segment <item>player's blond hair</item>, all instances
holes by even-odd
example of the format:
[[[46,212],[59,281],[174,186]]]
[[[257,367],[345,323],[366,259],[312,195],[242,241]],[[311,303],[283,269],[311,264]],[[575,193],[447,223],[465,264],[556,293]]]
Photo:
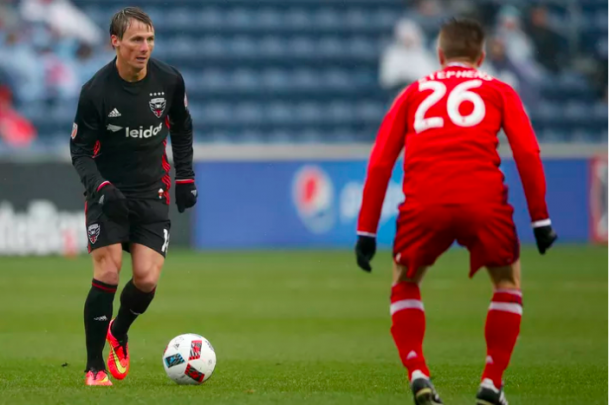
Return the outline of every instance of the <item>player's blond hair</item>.
[[[121,39],[122,39],[129,26],[131,20],[137,20],[148,26],[152,29],[153,25],[152,20],[148,14],[147,14],[141,9],[137,7],[126,7],[118,12],[112,17],[109,30],[111,36],[114,35]]]

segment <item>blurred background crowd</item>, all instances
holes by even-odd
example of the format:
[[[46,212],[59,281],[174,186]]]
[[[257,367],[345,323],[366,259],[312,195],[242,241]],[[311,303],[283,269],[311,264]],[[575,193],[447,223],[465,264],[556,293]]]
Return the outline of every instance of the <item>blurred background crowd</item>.
[[[18,149],[46,151],[55,148],[66,148],[81,85],[113,57],[107,30],[111,15],[123,6],[138,5],[151,15],[157,32],[154,56],[176,66],[184,75],[198,143],[371,143],[390,100],[401,88],[436,69],[435,36],[442,21],[451,16],[470,16],[484,23],[487,33],[487,61],[481,69],[513,85],[523,98],[541,142],[607,143],[608,115],[608,3],[601,0],[301,0],[164,0],[133,1],[111,0],[0,0],[0,153]]]

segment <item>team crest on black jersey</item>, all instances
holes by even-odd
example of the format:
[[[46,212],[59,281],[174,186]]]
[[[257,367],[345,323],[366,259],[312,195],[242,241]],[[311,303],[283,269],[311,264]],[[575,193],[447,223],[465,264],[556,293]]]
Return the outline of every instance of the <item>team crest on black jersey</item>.
[[[166,100],[163,96],[164,96],[164,92],[160,92],[156,93],[150,93],[150,97],[154,97],[148,102],[152,112],[154,113],[157,118],[161,117],[166,107]]]
[[[88,236],[91,243],[91,244],[95,244],[99,236],[100,232],[100,225],[98,224],[93,224],[88,227]]]

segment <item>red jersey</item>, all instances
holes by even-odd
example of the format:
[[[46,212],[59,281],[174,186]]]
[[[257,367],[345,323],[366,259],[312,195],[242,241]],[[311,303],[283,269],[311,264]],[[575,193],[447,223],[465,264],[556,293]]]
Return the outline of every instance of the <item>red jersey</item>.
[[[517,93],[508,85],[478,70],[459,64],[451,64],[445,68],[423,78],[407,87],[396,99],[383,120],[370,157],[357,230],[361,234],[375,235],[389,179],[400,152],[404,150],[404,177],[403,188],[406,203],[413,202],[428,204],[507,203],[507,193],[503,175],[499,168],[501,160],[497,151],[499,131],[503,129],[509,141],[525,192],[532,222],[548,221],[548,213],[545,199],[546,187],[539,146],[530,122]]]

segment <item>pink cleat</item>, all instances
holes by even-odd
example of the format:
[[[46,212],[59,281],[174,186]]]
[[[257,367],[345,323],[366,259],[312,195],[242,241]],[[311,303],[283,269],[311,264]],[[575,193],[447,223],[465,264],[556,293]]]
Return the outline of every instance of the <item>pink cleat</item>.
[[[105,371],[95,371],[89,370],[86,375],[85,384],[88,386],[111,386],[113,385]]]

